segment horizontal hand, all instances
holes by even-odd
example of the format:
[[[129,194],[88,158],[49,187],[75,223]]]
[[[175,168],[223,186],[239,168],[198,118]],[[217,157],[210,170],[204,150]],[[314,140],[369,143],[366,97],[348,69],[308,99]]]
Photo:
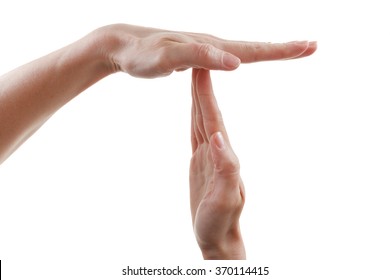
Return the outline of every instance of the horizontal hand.
[[[234,41],[221,39],[210,35],[184,32],[178,32],[121,24],[104,27],[98,30],[109,41],[104,44],[109,47],[106,51],[108,60],[112,65],[113,71],[124,71],[133,76],[149,78],[168,75],[175,71],[179,71],[191,68],[201,68],[213,70],[232,70],[238,67],[240,63],[249,63],[270,60],[292,59],[311,55],[316,49],[316,42],[311,42],[269,43]]]

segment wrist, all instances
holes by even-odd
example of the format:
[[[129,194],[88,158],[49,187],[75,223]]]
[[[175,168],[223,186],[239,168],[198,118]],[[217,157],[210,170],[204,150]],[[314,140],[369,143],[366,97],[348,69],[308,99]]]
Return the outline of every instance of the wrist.
[[[120,40],[118,35],[114,32],[115,30],[109,26],[105,26],[95,30],[82,39],[86,47],[87,52],[94,62],[95,66],[99,67],[99,71],[105,74],[105,76],[118,72],[120,69],[112,58],[115,50],[120,44]]]
[[[206,260],[244,260],[246,259],[246,255],[245,250],[243,243],[242,243],[238,245],[234,245],[230,244],[227,246],[215,246],[201,249],[203,257]]]
[[[235,234],[226,235],[228,238],[220,239],[216,242],[206,242],[198,240],[198,244],[201,250],[204,260],[246,260],[246,255],[245,248],[243,240],[239,230]]]
[[[123,71],[123,70],[118,60],[120,55],[123,51],[124,46],[128,45],[129,41],[133,37],[124,31],[126,25],[122,24],[114,24],[99,28],[90,34],[92,44],[95,45],[95,50],[97,50],[100,62],[101,60],[105,67],[108,74],[113,74],[117,72]]]

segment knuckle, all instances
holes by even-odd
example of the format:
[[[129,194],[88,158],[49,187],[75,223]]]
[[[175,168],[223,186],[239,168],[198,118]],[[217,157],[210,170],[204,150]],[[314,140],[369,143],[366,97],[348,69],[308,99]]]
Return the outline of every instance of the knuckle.
[[[214,51],[214,47],[210,44],[206,43],[196,44],[196,52],[199,58],[200,57],[208,57],[212,55]]]
[[[170,51],[168,46],[163,46],[165,47],[162,47],[155,53],[154,58],[154,63],[156,71],[160,76],[166,76],[172,73],[174,69],[173,69],[171,61],[169,58],[169,55]]]
[[[184,43],[189,41],[189,39],[187,35],[181,33],[175,32],[169,32],[160,34],[159,35],[158,39],[160,43],[165,44],[180,43]]]
[[[216,43],[220,41],[224,41],[224,40],[220,38],[210,34],[206,33],[190,33],[191,36],[193,40],[199,43]]]

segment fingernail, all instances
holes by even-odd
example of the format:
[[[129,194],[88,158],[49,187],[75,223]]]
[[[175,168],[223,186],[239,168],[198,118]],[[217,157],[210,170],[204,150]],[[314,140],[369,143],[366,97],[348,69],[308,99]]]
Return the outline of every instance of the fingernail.
[[[308,41],[291,41],[293,42],[289,42],[286,44],[293,45],[308,45]]]
[[[240,59],[233,55],[225,52],[223,55],[223,63],[226,68],[237,68],[240,64],[241,63]]]
[[[215,143],[217,147],[221,150],[225,148],[225,144],[222,133],[221,132],[217,132],[215,138]]]

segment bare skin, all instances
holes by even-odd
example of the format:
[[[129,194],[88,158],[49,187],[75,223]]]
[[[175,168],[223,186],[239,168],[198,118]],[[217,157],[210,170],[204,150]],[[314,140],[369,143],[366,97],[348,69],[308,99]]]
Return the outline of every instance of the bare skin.
[[[169,75],[174,71],[180,71],[190,68],[201,68],[215,70],[235,70],[241,62],[248,63],[269,60],[274,60],[298,58],[310,55],[316,50],[316,42],[294,42],[283,44],[243,42],[224,40],[210,35],[171,31],[121,24],[116,24],[97,29],[78,41],[48,55],[18,68],[0,77],[0,164],[5,160],[49,118],[60,108],[90,86],[105,77],[119,71],[125,72],[135,77],[151,78]]]
[[[244,186],[240,176],[240,167],[238,159],[232,149],[213,91],[209,71],[194,68],[192,80],[192,117],[191,134],[193,155],[190,166],[190,194],[192,218],[195,235],[199,246],[205,259],[246,259],[245,250],[239,224],[239,218],[245,202],[245,195]]]
[[[171,31],[121,24],[117,24],[99,28],[78,41],[61,49],[18,68],[0,77],[0,164],[5,160],[48,119],[59,109],[90,86],[107,76],[120,71],[127,73],[135,77],[150,78],[167,76],[173,72],[194,68],[193,73],[192,145],[193,155],[191,162],[190,177],[191,213],[196,237],[205,259],[245,259],[245,250],[239,227],[239,219],[245,200],[244,188],[239,172],[239,163],[230,145],[212,89],[208,70],[234,70],[242,63],[249,63],[268,60],[278,60],[299,58],[311,55],[316,49],[316,43],[304,41],[279,44],[231,41],[204,34]]]

